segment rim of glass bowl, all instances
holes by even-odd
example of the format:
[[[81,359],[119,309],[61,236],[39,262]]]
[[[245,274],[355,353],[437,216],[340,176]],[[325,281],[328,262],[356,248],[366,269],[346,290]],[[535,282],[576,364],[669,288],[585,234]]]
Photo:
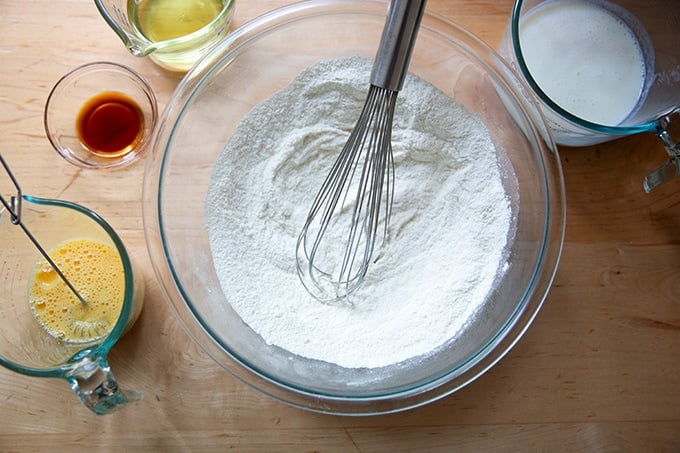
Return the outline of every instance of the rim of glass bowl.
[[[471,383],[501,359],[521,337],[533,320],[544,300],[556,272],[563,241],[565,217],[564,189],[560,162],[552,139],[542,130],[537,130],[531,118],[543,118],[538,111],[527,112],[527,108],[536,108],[518,102],[521,113],[532,127],[533,137],[542,153],[538,153],[542,167],[546,214],[538,261],[524,294],[509,318],[491,339],[463,364],[427,382],[381,394],[350,396],[310,391],[280,380],[253,366],[216,338],[209,324],[203,320],[189,299],[175,270],[163,228],[162,207],[162,191],[167,155],[175,128],[195,95],[212,75],[230,63],[243,45],[286,24],[306,18],[334,14],[366,14],[386,17],[386,2],[311,0],[282,7],[257,18],[236,29],[210,53],[200,60],[181,82],[170,100],[157,129],[152,145],[152,156],[147,161],[144,186],[144,222],[151,262],[163,292],[189,336],[219,365],[245,384],[274,399],[302,409],[331,414],[356,415],[384,414],[418,407],[444,397]],[[445,39],[469,57],[495,73],[494,65],[503,65],[503,76],[499,74],[496,81],[512,93],[522,83],[515,78],[510,85],[504,77],[515,77],[510,69],[494,50],[478,38],[447,19],[426,11],[420,28]],[[181,310],[190,310],[195,322],[190,324],[184,320]],[[547,147],[542,138],[548,140]]]

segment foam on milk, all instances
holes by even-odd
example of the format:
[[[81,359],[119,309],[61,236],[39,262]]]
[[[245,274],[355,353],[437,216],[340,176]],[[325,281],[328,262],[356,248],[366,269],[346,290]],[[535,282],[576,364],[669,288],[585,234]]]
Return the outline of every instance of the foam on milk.
[[[557,0],[543,3],[527,13],[520,25],[520,41],[525,62],[536,83],[555,103],[574,115],[591,122],[611,126],[619,125],[635,109],[645,84],[645,56],[633,30],[620,18],[600,4],[575,0]]]

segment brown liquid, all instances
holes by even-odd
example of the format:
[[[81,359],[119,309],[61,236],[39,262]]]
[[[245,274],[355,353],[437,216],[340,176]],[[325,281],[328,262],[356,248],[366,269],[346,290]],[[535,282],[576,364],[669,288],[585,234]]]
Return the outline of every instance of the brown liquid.
[[[103,92],[91,98],[82,106],[76,121],[76,130],[81,143],[94,154],[107,157],[114,157],[122,155],[132,150],[139,142],[143,136],[144,122],[143,114],[137,103],[129,97],[119,92]]]

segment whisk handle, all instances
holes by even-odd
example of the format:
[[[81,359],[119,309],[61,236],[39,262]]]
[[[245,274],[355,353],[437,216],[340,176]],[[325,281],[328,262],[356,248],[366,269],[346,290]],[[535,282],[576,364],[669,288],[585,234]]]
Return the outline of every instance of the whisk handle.
[[[389,7],[378,50],[373,66],[370,80],[371,84],[381,88],[397,91],[401,89],[407,72],[411,55],[416,39],[417,34],[425,7],[426,0],[392,0]]]

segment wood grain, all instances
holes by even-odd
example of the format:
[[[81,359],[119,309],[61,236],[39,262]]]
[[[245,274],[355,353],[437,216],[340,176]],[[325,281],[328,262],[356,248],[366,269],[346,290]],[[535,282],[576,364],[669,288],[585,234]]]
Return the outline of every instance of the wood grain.
[[[567,231],[561,263],[552,289],[541,312],[525,336],[502,361],[474,383],[447,398],[421,408],[394,415],[358,418],[318,415],[285,406],[260,395],[225,373],[190,341],[173,316],[154,279],[145,246],[141,213],[142,163],[114,173],[80,171],[61,160],[51,148],[43,132],[42,109],[51,85],[72,67],[95,60],[111,60],[131,66],[148,78],[163,108],[181,77],[128,54],[89,0],[20,1],[0,0],[0,150],[11,164],[26,193],[76,201],[100,213],[117,230],[144,271],[148,290],[145,308],[135,328],[116,345],[109,358],[120,384],[143,391],[145,400],[108,417],[95,417],[79,404],[64,381],[27,378],[0,368],[0,451],[104,450],[181,451],[393,451],[680,451],[680,181],[673,182],[648,195],[642,192],[641,181],[647,172],[664,161],[665,151],[653,136],[641,135],[594,147],[561,150],[567,193]],[[456,21],[496,48],[513,3],[509,0],[429,0],[428,9]],[[238,0],[235,19],[237,25],[286,2],[281,0]]]

